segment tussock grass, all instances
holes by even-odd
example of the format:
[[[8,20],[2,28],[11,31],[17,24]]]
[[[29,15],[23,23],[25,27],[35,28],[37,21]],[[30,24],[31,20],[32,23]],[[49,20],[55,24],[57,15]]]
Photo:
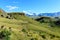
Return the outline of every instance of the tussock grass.
[[[0,17],[0,30],[2,25],[4,25],[5,28],[9,29],[9,27],[11,27],[11,35],[10,35],[10,39],[9,40],[60,40],[60,32],[58,31],[59,30],[59,28],[54,28],[54,29],[53,28],[48,27],[48,24],[42,24],[32,19],[25,16],[19,16],[17,19],[7,19],[7,18],[2,18],[2,17]],[[55,31],[55,29],[57,30]],[[54,36],[51,35],[54,35]],[[54,37],[54,36],[56,36]],[[57,37],[58,36],[58,37]],[[52,38],[51,38],[52,37]]]

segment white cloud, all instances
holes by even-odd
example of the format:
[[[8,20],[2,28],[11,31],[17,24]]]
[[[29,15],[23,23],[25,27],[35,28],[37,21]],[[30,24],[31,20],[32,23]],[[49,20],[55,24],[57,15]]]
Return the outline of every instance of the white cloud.
[[[23,11],[24,13],[29,14],[29,12],[25,11]]]
[[[5,6],[9,9],[7,10],[13,10],[18,8],[20,7],[14,6]]]
[[[25,11],[23,10],[24,13],[28,14],[33,15],[33,12],[30,10]]]

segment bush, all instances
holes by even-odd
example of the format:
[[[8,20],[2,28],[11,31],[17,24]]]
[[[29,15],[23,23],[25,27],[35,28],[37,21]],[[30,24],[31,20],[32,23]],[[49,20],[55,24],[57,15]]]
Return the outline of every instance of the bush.
[[[24,32],[26,32],[26,30],[24,29],[21,30]]]
[[[36,38],[31,38],[31,40],[39,40]]]
[[[5,29],[1,31],[0,34],[0,39],[6,38],[5,39],[5,40],[9,40],[11,33],[11,32],[6,29]]]
[[[57,25],[60,25],[60,20],[54,22],[56,26]]]
[[[40,36],[44,39],[46,39],[45,35],[42,35]]]
[[[1,17],[4,17],[4,15],[1,15]]]
[[[50,24],[51,27],[59,26],[60,28],[60,20],[55,20],[57,21],[51,21]]]
[[[55,35],[50,34],[51,38],[51,39],[55,38]]]

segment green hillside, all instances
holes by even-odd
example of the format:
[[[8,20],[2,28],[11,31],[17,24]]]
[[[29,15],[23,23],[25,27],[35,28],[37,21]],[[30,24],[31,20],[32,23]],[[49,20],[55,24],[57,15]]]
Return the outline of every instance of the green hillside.
[[[17,12],[17,15],[15,12],[14,14],[8,14],[7,13],[8,17],[0,17],[0,40],[60,40],[60,28],[58,27],[51,27],[50,28],[49,23],[42,23],[38,22],[33,19],[29,18],[23,14],[20,14],[20,16]],[[8,16],[10,15],[10,17]],[[12,16],[11,17],[11,15],[12,15]]]

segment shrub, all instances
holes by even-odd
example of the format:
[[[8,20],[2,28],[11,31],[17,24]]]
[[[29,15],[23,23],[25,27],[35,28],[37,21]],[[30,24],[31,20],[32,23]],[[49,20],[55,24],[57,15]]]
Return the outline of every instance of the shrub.
[[[57,25],[60,25],[60,20],[54,22],[56,26]]]
[[[46,39],[45,35],[42,35],[40,36],[44,39]]]
[[[55,35],[50,34],[51,38],[51,39],[55,38]]]
[[[5,39],[5,40],[9,40],[11,33],[11,32],[6,29],[5,29],[1,31],[0,34],[0,39],[6,38]]]
[[[39,40],[36,38],[31,38],[31,40]]]
[[[26,30],[24,29],[21,30],[24,32],[26,32]]]
[[[2,30],[4,27],[4,25],[2,25],[1,28]]]
[[[4,15],[1,15],[1,17],[4,17]]]

